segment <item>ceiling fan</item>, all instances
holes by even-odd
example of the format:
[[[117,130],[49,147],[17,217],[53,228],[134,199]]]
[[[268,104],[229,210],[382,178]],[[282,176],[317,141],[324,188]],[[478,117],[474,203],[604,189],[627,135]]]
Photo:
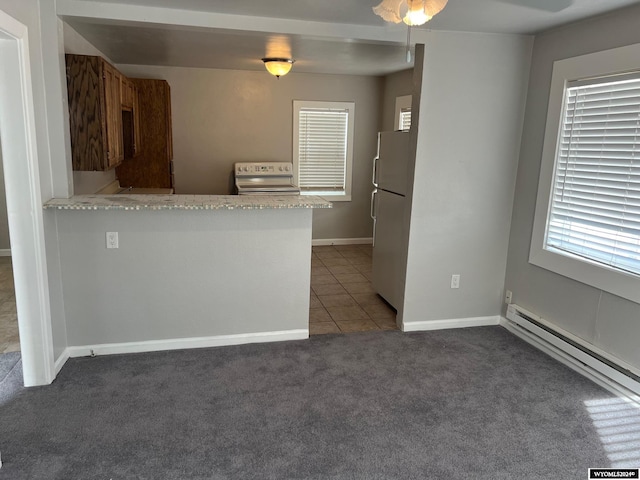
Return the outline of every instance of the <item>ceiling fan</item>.
[[[449,0],[382,0],[379,4],[373,7],[373,12],[388,22],[398,23],[403,22],[408,25],[406,57],[407,63],[411,63],[411,52],[410,43],[411,27],[423,25],[444,9]],[[498,1],[529,8],[551,12],[558,12],[571,6],[575,0],[498,0]]]
[[[382,0],[381,3],[373,8],[374,13],[380,16],[386,21],[397,23],[403,22],[410,26],[416,26],[423,25],[444,9],[447,4],[448,0]],[[575,0],[498,0],[498,1],[528,8],[553,12],[558,12],[571,6]],[[403,17],[402,12],[406,12]]]

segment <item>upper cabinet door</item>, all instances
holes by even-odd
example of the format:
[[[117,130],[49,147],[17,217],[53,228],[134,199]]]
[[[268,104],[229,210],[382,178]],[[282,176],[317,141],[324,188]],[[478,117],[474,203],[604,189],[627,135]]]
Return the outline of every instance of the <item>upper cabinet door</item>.
[[[104,170],[108,168],[107,155],[106,130],[105,87],[103,77],[103,63],[99,57],[75,55],[66,55],[66,65],[70,131],[73,170]]]
[[[123,75],[121,77],[121,103],[122,109],[129,109],[133,110],[134,104],[134,90],[135,88],[133,82]]]
[[[121,84],[121,95],[123,142],[124,159],[136,157],[141,153],[142,149],[140,121],[140,110],[138,94],[138,90],[134,82],[130,79],[122,75]]]
[[[67,84],[69,105],[70,132],[73,170],[102,171],[110,169],[122,162],[124,155],[123,149],[121,89],[122,75],[115,68],[100,57],[79,55],[66,55],[67,69]]]
[[[106,129],[108,154],[108,168],[112,168],[121,163],[124,158],[122,131],[121,79],[121,74],[112,66],[103,60],[104,64],[103,74],[105,87]]]
[[[142,152],[143,144],[141,132],[141,113],[139,98],[139,93],[138,89],[132,81],[129,82],[133,89],[132,91],[133,95],[133,120],[134,124],[133,133],[134,136],[133,151],[134,156],[139,156]]]

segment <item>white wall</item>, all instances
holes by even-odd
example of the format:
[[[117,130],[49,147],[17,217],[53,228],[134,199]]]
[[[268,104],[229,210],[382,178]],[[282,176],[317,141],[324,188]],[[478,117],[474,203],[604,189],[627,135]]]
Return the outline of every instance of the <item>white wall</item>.
[[[130,77],[166,79],[171,86],[175,181],[176,194],[230,194],[233,183],[233,163],[240,161],[292,161],[293,100],[355,101],[354,160],[352,202],[335,202],[332,210],[314,212],[313,238],[351,238],[372,237],[372,224],[369,214],[371,161],[375,153],[381,107],[382,79],[377,77],[291,73],[278,79],[263,71],[242,71],[190,68],[117,65],[118,69]]]
[[[513,302],[521,306],[640,369],[640,349],[637,344],[640,337],[640,305],[532,265],[528,261],[544,136],[553,61],[631,44],[640,43],[640,6],[635,6],[594,19],[538,35],[535,40],[520,159],[518,170],[505,287],[513,291]]]
[[[58,21],[54,11],[55,3],[47,0],[26,0],[18,2],[11,0],[0,0],[0,9],[27,27],[28,33],[31,75],[31,90],[33,97],[36,149],[41,196],[45,201],[53,197],[54,193],[60,196],[67,196],[71,187],[70,156],[66,147],[62,127],[66,103],[60,89],[63,72],[60,68],[61,52],[57,33]],[[66,347],[66,332],[61,290],[57,289],[60,274],[57,237],[55,233],[55,226],[44,221],[44,227],[46,254],[46,267],[42,271],[46,277],[44,283],[53,287],[48,289],[49,299],[41,299],[42,306],[48,310],[42,313],[46,316],[50,315],[54,357],[58,358]],[[39,219],[33,219],[33,224],[37,224]],[[41,325],[32,325],[40,330]]]
[[[37,111],[45,111],[44,73],[42,61],[41,34],[38,0],[27,0],[19,2],[8,0],[0,0],[0,9],[28,27],[29,31],[29,42],[34,102]],[[50,153],[46,135],[47,129],[46,117],[42,115],[36,115],[36,126],[38,133],[38,154],[41,159],[40,166],[40,178],[44,195],[51,192],[51,172],[49,166]]]
[[[433,31],[425,46],[414,181],[404,303],[401,313],[404,323],[492,316],[500,314],[511,212],[532,40],[528,37]],[[451,274],[461,274],[460,289],[450,289]]]
[[[413,93],[413,82],[412,84],[414,69],[408,69],[388,75],[384,77],[384,87],[382,105],[382,118],[381,131],[392,131],[397,129],[395,122],[395,113],[396,97],[410,95]]]
[[[311,243],[311,209],[266,210],[146,211],[46,211],[55,217],[59,226],[69,346],[134,342],[308,329]],[[119,249],[105,249],[105,235],[107,231],[119,232]]]
[[[2,139],[0,137],[0,250],[9,250],[10,248],[9,231],[7,214],[6,195],[4,183],[4,170],[2,167],[2,156],[1,143]]]

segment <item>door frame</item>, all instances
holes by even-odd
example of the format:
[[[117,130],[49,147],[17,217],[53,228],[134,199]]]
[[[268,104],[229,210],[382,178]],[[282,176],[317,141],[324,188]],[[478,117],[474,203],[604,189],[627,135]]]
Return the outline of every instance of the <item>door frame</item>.
[[[0,142],[4,172],[9,228],[24,381],[25,386],[45,385],[51,383],[55,377],[55,368],[49,290],[47,271],[43,211],[40,182],[29,49],[28,28],[23,24],[0,9]]]

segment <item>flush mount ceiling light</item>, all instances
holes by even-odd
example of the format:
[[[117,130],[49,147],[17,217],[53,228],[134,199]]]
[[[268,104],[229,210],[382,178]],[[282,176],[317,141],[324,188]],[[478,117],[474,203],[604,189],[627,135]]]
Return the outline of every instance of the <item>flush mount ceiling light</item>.
[[[397,23],[403,22],[410,26],[416,26],[423,25],[444,9],[449,0],[382,0],[381,3],[373,8],[374,13],[380,16],[386,21]],[[403,18],[401,12],[402,9],[406,9],[406,13]]]
[[[285,58],[267,57],[262,59],[268,72],[278,78],[287,74],[291,70],[294,60],[290,58]]]

